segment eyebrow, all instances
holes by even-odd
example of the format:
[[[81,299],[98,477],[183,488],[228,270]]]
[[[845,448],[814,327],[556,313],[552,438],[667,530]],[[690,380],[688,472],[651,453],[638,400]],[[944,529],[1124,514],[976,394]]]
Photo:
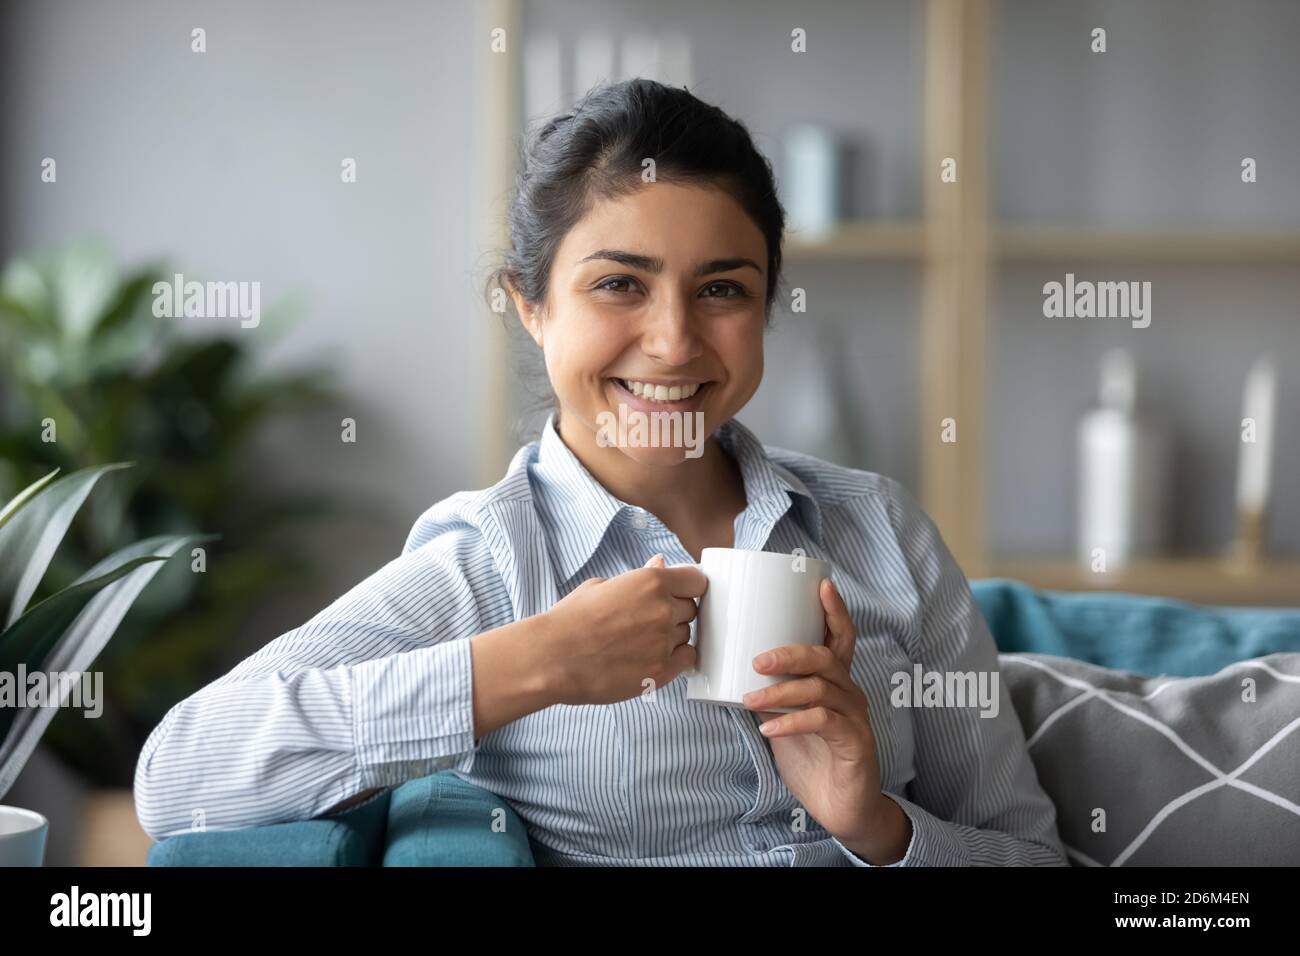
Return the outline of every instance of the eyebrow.
[[[612,249],[601,249],[581,259],[579,263],[596,260],[607,260],[616,262],[655,274],[662,272],[664,262],[661,258]],[[695,272],[695,276],[704,276],[749,267],[761,273],[761,267],[751,259],[743,257],[735,257],[710,260],[701,264]]]

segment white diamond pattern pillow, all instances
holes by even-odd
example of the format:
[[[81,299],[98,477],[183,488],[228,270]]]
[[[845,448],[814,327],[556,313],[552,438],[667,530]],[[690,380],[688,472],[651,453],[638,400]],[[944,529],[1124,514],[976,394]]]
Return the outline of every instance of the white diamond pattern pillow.
[[[1232,664],[1213,675],[1200,677],[1148,677],[1053,655],[1000,654],[1001,673],[1021,722],[1040,782],[1057,807],[1059,832],[1074,865],[1175,866],[1300,865],[1300,653],[1280,653]]]

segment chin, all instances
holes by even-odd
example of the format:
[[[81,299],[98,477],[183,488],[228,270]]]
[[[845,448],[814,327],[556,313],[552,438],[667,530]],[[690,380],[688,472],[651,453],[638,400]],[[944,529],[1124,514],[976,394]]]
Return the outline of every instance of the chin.
[[[659,467],[674,467],[692,459],[691,455],[698,458],[697,449],[693,447],[620,447],[619,449],[627,458],[643,465]],[[702,440],[698,447],[698,451],[702,453],[703,445]]]

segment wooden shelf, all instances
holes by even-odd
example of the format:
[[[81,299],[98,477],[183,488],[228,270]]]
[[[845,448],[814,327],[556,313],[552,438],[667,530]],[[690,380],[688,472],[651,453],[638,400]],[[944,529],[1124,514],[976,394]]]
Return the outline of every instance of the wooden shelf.
[[[1080,260],[1105,261],[1128,260],[1180,263],[1233,264],[1300,263],[1300,235],[1262,232],[1220,232],[1209,228],[1174,231],[1135,232],[1072,227],[1002,226],[996,232],[995,247],[997,256],[1004,261]]]
[[[920,259],[924,251],[923,227],[920,223],[857,221],[839,224],[831,233],[821,238],[803,238],[796,232],[790,233],[785,250],[786,261],[801,261],[877,259],[881,260]]]
[[[1124,568],[1104,573],[1092,573],[1069,558],[1039,558],[1026,556],[992,561],[990,569],[991,576],[1011,578],[1041,589],[1068,591],[1118,591],[1169,597],[1200,604],[1300,606],[1300,561],[1269,560],[1249,570],[1237,570],[1219,558],[1174,558],[1133,562]]]
[[[1098,261],[1142,261],[1208,264],[1241,264],[1300,263],[1300,235],[1262,232],[1217,232],[1211,229],[1142,232],[1102,230],[1067,226],[1022,226],[1006,225],[995,228],[994,253],[1003,261],[1051,261],[1064,259]],[[785,253],[790,261],[922,259],[927,254],[924,225],[919,222],[848,221],[837,226],[829,235],[816,239],[802,238],[795,232],[790,232]]]

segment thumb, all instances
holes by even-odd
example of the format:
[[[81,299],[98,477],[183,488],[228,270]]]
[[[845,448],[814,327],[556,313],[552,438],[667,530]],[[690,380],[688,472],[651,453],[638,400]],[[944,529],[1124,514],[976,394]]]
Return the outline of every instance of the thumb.
[[[661,553],[657,553],[649,559],[643,567],[664,567],[664,557]]]
[[[821,583],[823,605],[826,615],[828,638],[825,642],[846,666],[850,666],[856,642],[856,629],[845,603],[834,583],[828,578]]]

